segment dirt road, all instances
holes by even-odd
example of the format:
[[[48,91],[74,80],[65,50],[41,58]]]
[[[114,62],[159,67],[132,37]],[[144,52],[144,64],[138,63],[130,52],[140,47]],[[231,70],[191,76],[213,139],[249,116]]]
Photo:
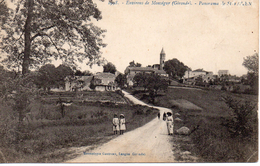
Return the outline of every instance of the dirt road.
[[[172,147],[170,140],[172,137],[168,135],[166,127],[166,122],[162,120],[162,116],[160,120],[156,118],[150,122],[143,126],[134,130],[121,135],[114,139],[100,146],[95,149],[86,152],[77,158],[67,161],[68,162],[92,163],[93,162],[155,162],[174,162]],[[140,101],[129,94],[123,91],[126,97],[127,97],[136,104],[147,105],[141,101]],[[158,107],[154,107],[160,110],[161,115],[165,112],[172,111],[165,108]]]

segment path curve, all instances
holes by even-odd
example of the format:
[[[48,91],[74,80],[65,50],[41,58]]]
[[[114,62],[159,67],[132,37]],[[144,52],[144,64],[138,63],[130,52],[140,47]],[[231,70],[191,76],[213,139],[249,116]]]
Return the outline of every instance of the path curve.
[[[152,162],[174,162],[174,158],[170,141],[173,137],[168,135],[166,126],[166,122],[161,119],[155,118],[150,122],[143,126],[119,136],[112,140],[90,151],[85,152],[83,155],[71,160],[66,162],[73,163],[77,162],[80,163],[84,163],[103,162],[107,163],[112,162],[120,162],[118,163],[127,162],[143,162],[147,163]],[[124,91],[123,92],[127,98],[128,98],[136,104],[150,106],[145,103],[137,99],[128,93]],[[172,111],[166,108],[154,106],[152,107],[159,109],[162,116],[164,112]]]

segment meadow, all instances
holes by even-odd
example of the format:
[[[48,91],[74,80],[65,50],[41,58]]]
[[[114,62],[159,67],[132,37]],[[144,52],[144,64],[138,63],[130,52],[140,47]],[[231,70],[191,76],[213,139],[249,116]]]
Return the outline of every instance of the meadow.
[[[183,121],[175,121],[174,129],[176,130],[183,126],[190,128],[192,132],[190,135],[174,135],[172,140],[177,147],[173,147],[174,151],[179,151],[183,152],[188,151],[199,158],[199,162],[257,162],[258,160],[258,96],[254,95],[240,94],[217,90],[207,90],[187,88],[175,88],[169,87],[167,91],[168,92],[160,93],[156,96],[154,105],[166,107],[172,109],[174,113],[178,113],[181,115],[174,118],[178,117]],[[233,109],[225,102],[225,98],[238,102],[238,114],[242,115],[242,123],[238,122]],[[138,98],[148,103],[149,99],[148,93],[145,93],[141,91],[131,91]],[[181,155],[175,154],[176,160],[182,162],[192,162],[192,160],[181,158]],[[197,107],[188,107],[181,103],[186,103],[179,101],[188,101],[187,103],[192,103]],[[244,130],[249,131],[245,134]],[[254,108],[252,110],[246,108]],[[243,112],[240,110],[246,110]]]
[[[115,114],[125,114],[127,131],[130,131],[145,124],[156,117],[158,110],[151,108],[138,105],[132,105],[127,103],[123,96],[113,92],[86,92],[82,95],[78,96],[78,94],[68,93],[59,94],[55,93],[42,96],[32,102],[26,113],[26,117],[21,125],[23,129],[18,133],[17,127],[18,127],[17,115],[8,104],[0,106],[1,114],[0,132],[1,136],[0,142],[2,155],[0,159],[4,162],[13,163],[25,163],[46,162],[50,163],[55,162],[62,162],[72,158],[76,157],[76,152],[68,149],[79,147],[94,147],[110,140],[119,135],[113,135],[112,126],[112,119]],[[65,107],[65,116],[61,117],[60,106],[56,104],[59,97],[64,101],[69,101],[73,103]],[[17,138],[19,134],[19,141]]]

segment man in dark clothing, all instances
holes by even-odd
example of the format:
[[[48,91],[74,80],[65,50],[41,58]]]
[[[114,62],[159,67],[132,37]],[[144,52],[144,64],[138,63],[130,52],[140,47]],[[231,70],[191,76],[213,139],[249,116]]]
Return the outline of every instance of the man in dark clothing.
[[[164,111],[163,118],[164,122],[166,119],[166,113]]]

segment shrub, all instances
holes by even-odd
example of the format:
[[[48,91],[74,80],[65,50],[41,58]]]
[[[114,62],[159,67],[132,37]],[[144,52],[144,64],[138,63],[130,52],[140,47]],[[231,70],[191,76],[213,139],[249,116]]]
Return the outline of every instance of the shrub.
[[[254,110],[256,105],[251,105],[253,104],[249,101],[245,101],[244,105],[239,102],[241,101],[234,100],[232,97],[228,96],[227,97],[223,97],[225,102],[231,110],[232,111],[230,117],[225,119],[225,120],[226,121],[221,124],[228,128],[228,130],[232,135],[234,137],[238,136],[247,137],[252,136],[252,134],[254,131],[257,124],[257,114]]]
[[[123,94],[122,90],[116,90],[115,92],[121,96],[124,97],[124,92]]]

